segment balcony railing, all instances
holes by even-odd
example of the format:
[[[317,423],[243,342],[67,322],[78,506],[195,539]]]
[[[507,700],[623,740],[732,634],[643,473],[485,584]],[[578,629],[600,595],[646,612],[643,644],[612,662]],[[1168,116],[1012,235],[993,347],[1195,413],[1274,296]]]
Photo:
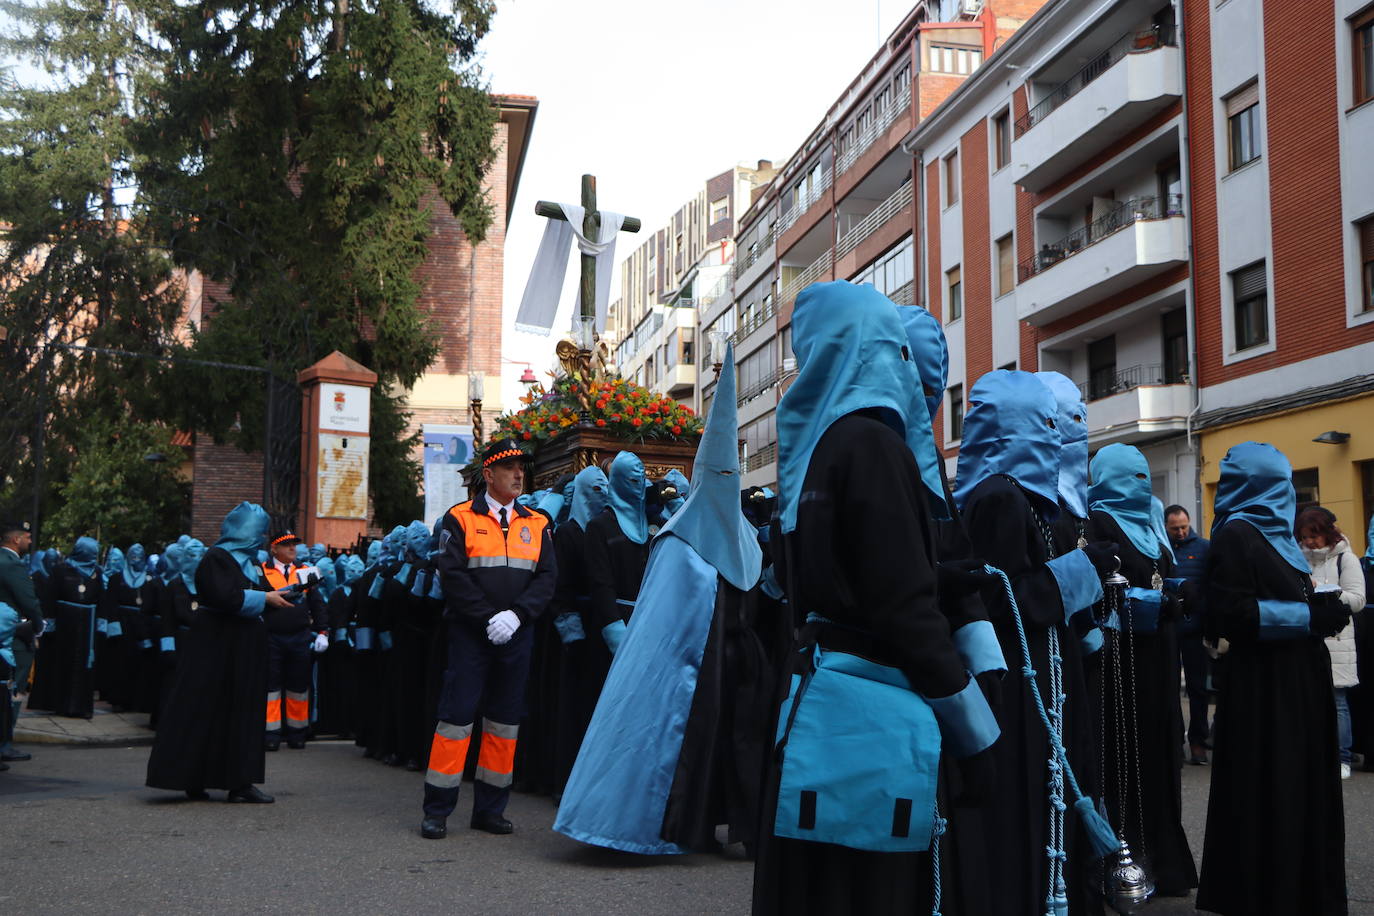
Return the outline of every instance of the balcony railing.
[[[827,273],[833,265],[833,254],[832,250],[827,250],[783,287],[779,298],[780,302],[785,303],[793,301],[801,290]]]
[[[889,294],[889,299],[895,304],[900,305],[909,306],[914,304],[914,281],[909,281]]]
[[[1168,373],[1166,367],[1159,364],[1145,364],[1128,367],[1124,369],[1093,374],[1087,381],[1077,383],[1085,402],[1089,402],[1098,400],[1145,386],[1154,385],[1182,384],[1184,380],[1181,373]]]
[[[780,371],[775,368],[753,384],[741,390],[737,397],[737,406],[741,406],[745,403],[761,395],[778,383],[780,376]]]
[[[1056,87],[1040,102],[1015,121],[1014,137],[1019,138],[1055,110],[1129,54],[1146,52],[1167,46],[1177,46],[1177,29],[1173,26],[1157,26],[1149,30],[1129,33],[1118,40],[1067,80]]]
[[[828,172],[822,174],[818,183],[808,192],[795,197],[791,208],[781,215],[775,227],[778,233],[783,233],[793,225],[799,217],[821,198],[832,182],[832,175]]]
[[[913,182],[909,179],[905,184],[883,202],[871,213],[845,233],[837,244],[835,254],[836,258],[842,257],[857,246],[913,201]]]
[[[738,249],[731,269],[730,276],[732,280],[736,279],[761,258],[771,253],[778,230],[778,225],[776,222],[746,248]]]
[[[748,472],[755,471],[776,461],[777,453],[777,443],[769,443],[748,454],[743,464],[743,471]]]
[[[1132,225],[1138,221],[1159,219],[1183,215],[1182,194],[1171,194],[1166,196],[1134,198],[1126,201],[1093,222],[1055,242],[1043,244],[1038,252],[1018,265],[1018,282],[1023,282],[1065,259],[1119,231]]]
[[[756,310],[753,314],[745,317],[734,332],[730,335],[729,339],[737,348],[742,341],[759,328],[776,314],[776,301],[771,301]]]
[[[910,106],[911,90],[909,86],[896,95],[883,113],[875,118],[865,130],[855,136],[847,148],[835,161],[835,174],[843,174],[888,128]]]

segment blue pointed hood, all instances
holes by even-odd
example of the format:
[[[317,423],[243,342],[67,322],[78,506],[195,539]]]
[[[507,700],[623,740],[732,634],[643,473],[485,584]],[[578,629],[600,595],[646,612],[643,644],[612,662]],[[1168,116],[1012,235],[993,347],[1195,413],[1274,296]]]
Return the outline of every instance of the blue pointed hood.
[[[368,545],[365,568],[369,568],[376,565],[381,559],[383,546],[381,540],[373,540]]]
[[[920,385],[914,366],[904,354],[909,352],[906,334],[896,307],[872,286],[839,281],[811,284],[799,294],[793,316],[793,346],[799,373],[777,407],[779,499],[782,532],[789,533],[795,529],[801,488],[815,448],[830,425],[849,414],[866,409],[879,410],[885,422],[903,438],[907,438],[907,418]]]
[[[122,574],[124,581],[130,588],[140,589],[147,579],[147,556],[145,548],[139,543],[132,544],[126,553],[126,558],[125,568]]]
[[[950,515],[940,468],[941,457],[935,444],[933,419],[940,405],[947,382],[948,352],[946,339],[937,319],[922,307],[895,307],[907,335],[907,350],[914,369],[917,386],[912,393],[913,400],[907,411],[906,430],[907,443],[915,458],[928,493],[928,502],[931,513],[935,518],[948,519]]]
[[[757,532],[744,516],[740,506],[736,383],[733,344],[728,344],[719,379],[695,458],[693,480],[686,501],[659,532],[658,538],[673,535],[683,540],[730,584],[743,591],[751,589],[760,580],[762,552],[757,540]]]
[[[412,562],[420,561],[426,559],[429,554],[429,544],[431,537],[431,529],[421,520],[414,520],[405,528],[405,558]]]
[[[195,579],[196,571],[206,551],[204,543],[198,539],[191,538],[183,547],[181,570],[181,577],[187,588],[192,594],[196,594]]]
[[[604,472],[598,467],[590,466],[579,472],[572,483],[574,488],[571,502],[570,519],[585,531],[590,521],[601,514],[609,503],[609,482]]]
[[[161,559],[160,579],[164,585],[169,583],[179,576],[183,557],[183,548],[179,543],[173,542],[165,546]]]
[[[183,533],[178,538],[176,542],[178,546],[185,547],[188,542],[192,539],[190,535]]]
[[[322,543],[316,543],[310,547],[309,554],[310,563],[317,565],[320,560],[324,559],[327,555],[327,547]]]
[[[270,523],[269,516],[261,506],[244,500],[230,511],[222,523],[220,537],[213,545],[230,553],[248,579],[255,583],[261,580],[262,573],[255,561],[257,552],[266,542]]]
[[[327,600],[338,585],[338,573],[335,562],[326,556],[322,556],[314,563],[319,570],[322,597]]]
[[[97,574],[98,568],[97,564],[99,552],[99,544],[94,538],[83,536],[77,540],[70,555],[67,559],[68,564],[86,577],[91,577]]]
[[[1057,404],[1049,389],[1033,374],[1014,370],[995,370],[984,375],[973,385],[968,398],[969,408],[964,420],[954,493],[957,507],[962,511],[974,489],[985,479],[998,475],[1009,476],[1024,490],[1040,498],[1051,512],[1057,512],[1060,439],[1057,429]]]
[[[560,510],[554,517],[555,525],[559,525],[570,519],[575,492],[575,478],[567,482],[562,490],[563,500]]]
[[[362,576],[366,570],[366,564],[362,557],[354,555],[349,556],[345,565],[345,569],[344,584],[350,585]]]
[[[1115,442],[1099,450],[1091,462],[1090,510],[1105,512],[1115,520],[1136,550],[1149,559],[1157,559],[1168,546],[1167,536],[1161,541],[1155,530],[1151,515],[1152,492],[1148,462],[1137,447]]]
[[[1035,374],[1054,396],[1057,406],[1057,424],[1061,442],[1058,483],[1059,501],[1076,518],[1088,518],[1087,496],[1089,484],[1089,459],[1087,409],[1078,386],[1060,372],[1042,371]]]
[[[664,506],[664,512],[665,518],[670,518],[678,512],[683,506],[690,490],[690,482],[680,470],[673,468],[665,474],[663,480],[673,485],[677,490],[679,495],[668,500]]]
[[[648,539],[648,522],[645,505],[645,489],[646,475],[642,460],[632,452],[622,451],[612,460],[609,475],[609,504],[625,537],[637,544],[644,544]]]
[[[1310,564],[1296,542],[1291,525],[1296,515],[1296,495],[1292,482],[1292,468],[1287,458],[1271,444],[1249,441],[1233,446],[1221,461],[1214,503],[1214,519],[1211,532],[1213,538],[1221,526],[1233,521],[1243,521],[1253,526],[1289,565],[1305,574],[1311,574]]]
[[[116,547],[112,547],[107,555],[103,569],[106,586],[117,576],[121,575],[126,568],[126,560],[123,551]]]

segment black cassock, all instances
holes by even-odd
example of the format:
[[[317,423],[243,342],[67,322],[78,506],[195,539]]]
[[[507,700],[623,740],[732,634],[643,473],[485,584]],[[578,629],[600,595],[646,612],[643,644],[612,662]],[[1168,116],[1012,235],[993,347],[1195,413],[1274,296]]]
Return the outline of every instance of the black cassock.
[[[1182,670],[1176,635],[1176,603],[1166,597],[1155,632],[1121,633],[1121,671],[1110,647],[1102,652],[1101,693],[1102,745],[1107,751],[1102,775],[1104,793],[1114,824],[1134,850],[1143,850],[1153,865],[1158,893],[1163,896],[1181,896],[1197,885],[1196,867],[1182,824],[1181,774],[1183,733],[1181,728],[1179,687]],[[1122,573],[1134,588],[1149,589],[1156,571],[1163,580],[1173,577],[1173,561],[1166,550],[1158,560],[1145,557],[1131,542],[1115,520],[1107,512],[1092,511],[1088,529],[1088,540],[1116,542]],[[1134,690],[1135,736],[1117,735],[1118,722],[1108,711],[1118,682],[1124,692]],[[1129,745],[1138,742],[1136,760],[1115,760],[1111,748]],[[1140,786],[1136,792],[1134,772],[1125,768],[1139,766]]]
[[[1018,915],[1043,912],[1048,889],[1049,801],[1048,790],[1050,745],[1029,685],[1022,673],[1023,655],[1012,611],[1000,582],[983,592],[983,600],[1008,666],[997,715],[1001,736],[993,747],[997,775],[995,789],[981,812],[983,857],[962,849],[964,865],[975,870],[961,884],[976,887],[976,869],[997,877],[984,882],[985,896],[963,911]],[[1042,518],[1026,493],[1012,479],[997,474],[977,484],[966,502],[963,515],[972,554],[1007,573],[1019,608],[1042,699],[1050,703],[1050,632],[1059,642],[1065,700],[1063,742],[1075,775],[1091,773],[1095,756],[1089,700],[1077,633],[1067,626],[1060,589],[1047,564],[1060,550],[1049,519]],[[1086,845],[1072,810],[1065,813],[1067,840],[1066,884],[1071,913],[1086,912],[1093,908],[1080,866]]]
[[[588,523],[584,543],[584,555],[589,601],[589,614],[584,614],[583,623],[587,643],[577,674],[579,689],[589,697],[594,708],[609,669],[612,656],[601,631],[616,621],[629,622],[647,563],[651,541],[647,538],[644,544],[637,544],[625,536],[613,511],[608,508]]]
[[[161,650],[162,632],[162,617],[165,601],[166,585],[150,575],[143,589],[145,600],[137,626],[138,661],[135,688],[135,708],[150,715],[150,726],[156,728],[164,695],[170,690],[171,673],[165,667]]]
[[[427,714],[429,691],[435,680],[430,668],[432,655],[430,645],[442,614],[442,603],[427,596],[434,566],[427,562],[412,564],[407,580],[391,579],[385,588],[383,598],[392,610],[390,628],[393,648],[390,652],[388,691],[391,707],[390,721],[394,723],[395,751],[403,763],[415,769],[426,759],[434,726]],[[412,593],[418,580],[421,594]]]
[[[245,590],[268,591],[267,583],[250,581],[231,554],[217,546],[206,553],[196,572],[198,608],[190,629],[178,638],[179,662],[172,691],[167,698],[148,765],[146,783],[149,787],[174,790],[224,789],[233,791],[264,781],[265,766],[264,700],[267,688],[267,631],[261,618],[240,616]]]
[[[606,671],[602,669],[600,678],[584,678],[583,673],[589,665],[588,656],[604,654],[606,650],[599,636],[590,603],[590,589],[585,562],[586,533],[578,521],[569,518],[556,528],[553,537],[558,576],[552,607],[542,617],[549,627],[563,612],[577,614],[587,637],[568,643],[558,642],[557,717],[552,736],[553,764],[551,793],[560,795],[567,781],[593,714]]]
[[[116,574],[105,587],[102,603],[102,615],[107,621],[107,635],[105,643],[105,682],[101,687],[101,697],[116,707],[135,709],[140,707],[138,687],[143,656],[140,646],[144,637],[144,622],[145,608],[156,599],[156,592],[150,576],[136,589],[130,586],[121,574]]]
[[[570,521],[554,531],[553,541],[559,581],[550,607],[535,620],[526,696],[526,713],[521,723],[515,756],[514,787],[517,791],[534,794],[549,795],[558,793],[566,779],[566,770],[559,778],[558,737],[562,717],[568,713],[562,700],[564,652],[554,619],[566,609],[560,594],[565,577],[563,552],[559,546],[558,530],[569,525]],[[583,573],[579,570],[572,575],[581,577]]]
[[[1322,916],[1347,913],[1343,803],[1330,658],[1323,640],[1314,636],[1269,640],[1257,639],[1259,599],[1305,602],[1311,592],[1310,578],[1289,565],[1251,525],[1235,520],[1214,533],[1208,561],[1207,619],[1210,637],[1225,637],[1231,646],[1221,660],[1225,675],[1219,690],[1213,737],[1214,749],[1198,908],[1232,916],[1295,914]]]
[[[385,732],[388,709],[384,699],[385,675],[390,653],[382,650],[384,619],[382,600],[370,596],[374,588],[380,596],[393,566],[378,564],[366,571],[355,584],[355,665],[358,687],[355,715],[355,745],[365,748],[365,756],[379,759],[387,753]],[[378,577],[382,577],[382,585],[376,585]]]
[[[29,709],[47,711],[56,709],[59,678],[56,661],[57,647],[54,632],[40,640],[36,651],[31,674],[32,679],[27,702]],[[36,596],[42,606],[45,621],[52,610],[51,594],[51,577],[45,574],[34,574],[33,580]],[[50,629],[56,626],[56,622],[48,620],[46,626]]]
[[[904,671],[914,688],[926,696],[946,697],[964,686],[968,678],[954,648],[936,595],[935,534],[915,460],[904,441],[882,422],[864,414],[851,414],[830,425],[815,447],[800,492],[809,495],[798,507],[796,528],[774,547],[774,558],[797,614],[817,614],[869,637],[863,646],[846,645],[843,649]],[[876,853],[776,837],[772,834],[779,779],[778,766],[770,765],[763,803],[753,901],[754,914],[918,913],[930,911],[931,870],[929,853]],[[793,670],[783,670],[773,708],[778,710]],[[822,647],[839,634],[822,631],[818,638]],[[791,664],[802,665],[802,654],[792,652]]]
[[[51,652],[44,658],[42,646],[36,664],[45,663],[51,667],[47,674],[54,679],[44,687],[52,690],[51,695],[44,697],[48,705],[30,704],[39,708],[52,708],[59,716],[90,719],[93,714],[94,690],[94,664],[97,607],[104,589],[100,575],[85,576],[65,561],[54,569],[47,583],[44,616],[54,621],[57,630],[43,639],[42,644],[52,642]]]
[[[326,609],[329,631],[329,648],[318,660],[317,718],[313,727],[315,736],[330,735],[349,738],[353,733],[353,719],[357,688],[353,648],[348,639],[348,628],[357,594],[356,588],[339,585],[330,595]]]

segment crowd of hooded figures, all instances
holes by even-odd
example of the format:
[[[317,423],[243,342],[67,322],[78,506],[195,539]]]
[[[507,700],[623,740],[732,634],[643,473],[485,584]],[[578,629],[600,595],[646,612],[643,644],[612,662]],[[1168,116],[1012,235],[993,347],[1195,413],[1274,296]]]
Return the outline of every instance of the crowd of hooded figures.
[[[677,470],[655,481],[630,450],[527,495],[525,456],[512,440],[487,447],[473,497],[438,520],[396,528],[361,554],[330,557],[284,533],[270,540],[265,513],[248,502],[232,511],[213,550],[186,537],[151,556],[140,544],[106,554],[84,537],[64,560],[49,551],[33,569],[49,627],[36,662],[30,707],[89,717],[93,691],[116,706],[160,714],[148,784],[201,797],[214,787],[241,801],[263,801],[263,752],[318,736],[352,737],[369,758],[424,773],[423,836],[442,839],[464,780],[475,784],[472,827],[503,834],[510,788],[553,797],[557,831],[581,842],[639,854],[707,852],[738,842],[755,861],[754,913],[1018,914],[1133,912],[1153,896],[1196,896],[1199,909],[1228,914],[1346,913],[1344,830],[1335,690],[1326,639],[1347,632],[1356,598],[1318,580],[1293,531],[1296,503],[1288,460],[1269,444],[1241,442],[1221,460],[1206,567],[1180,576],[1145,457],[1134,446],[1112,443],[1091,455],[1081,390],[1059,373],[994,370],[972,385],[952,483],[931,428],[946,387],[947,351],[940,323],[922,308],[896,306],[869,285],[815,283],[798,296],[792,327],[798,373],[777,407],[778,489],[741,488],[733,352],[724,358],[689,481]],[[1205,841],[1194,851],[1182,827],[1179,633],[1221,648]]]

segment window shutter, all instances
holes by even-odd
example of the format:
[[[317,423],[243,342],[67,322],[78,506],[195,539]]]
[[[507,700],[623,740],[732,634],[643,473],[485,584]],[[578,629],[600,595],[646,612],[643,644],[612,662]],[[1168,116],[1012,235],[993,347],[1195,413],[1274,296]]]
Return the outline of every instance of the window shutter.
[[[1266,289],[1266,279],[1265,262],[1261,261],[1233,273],[1234,295],[1236,301],[1240,302],[1265,293]]]
[[[1258,82],[1254,82],[1239,90],[1226,99],[1226,113],[1228,118],[1233,116],[1259,102]]]

